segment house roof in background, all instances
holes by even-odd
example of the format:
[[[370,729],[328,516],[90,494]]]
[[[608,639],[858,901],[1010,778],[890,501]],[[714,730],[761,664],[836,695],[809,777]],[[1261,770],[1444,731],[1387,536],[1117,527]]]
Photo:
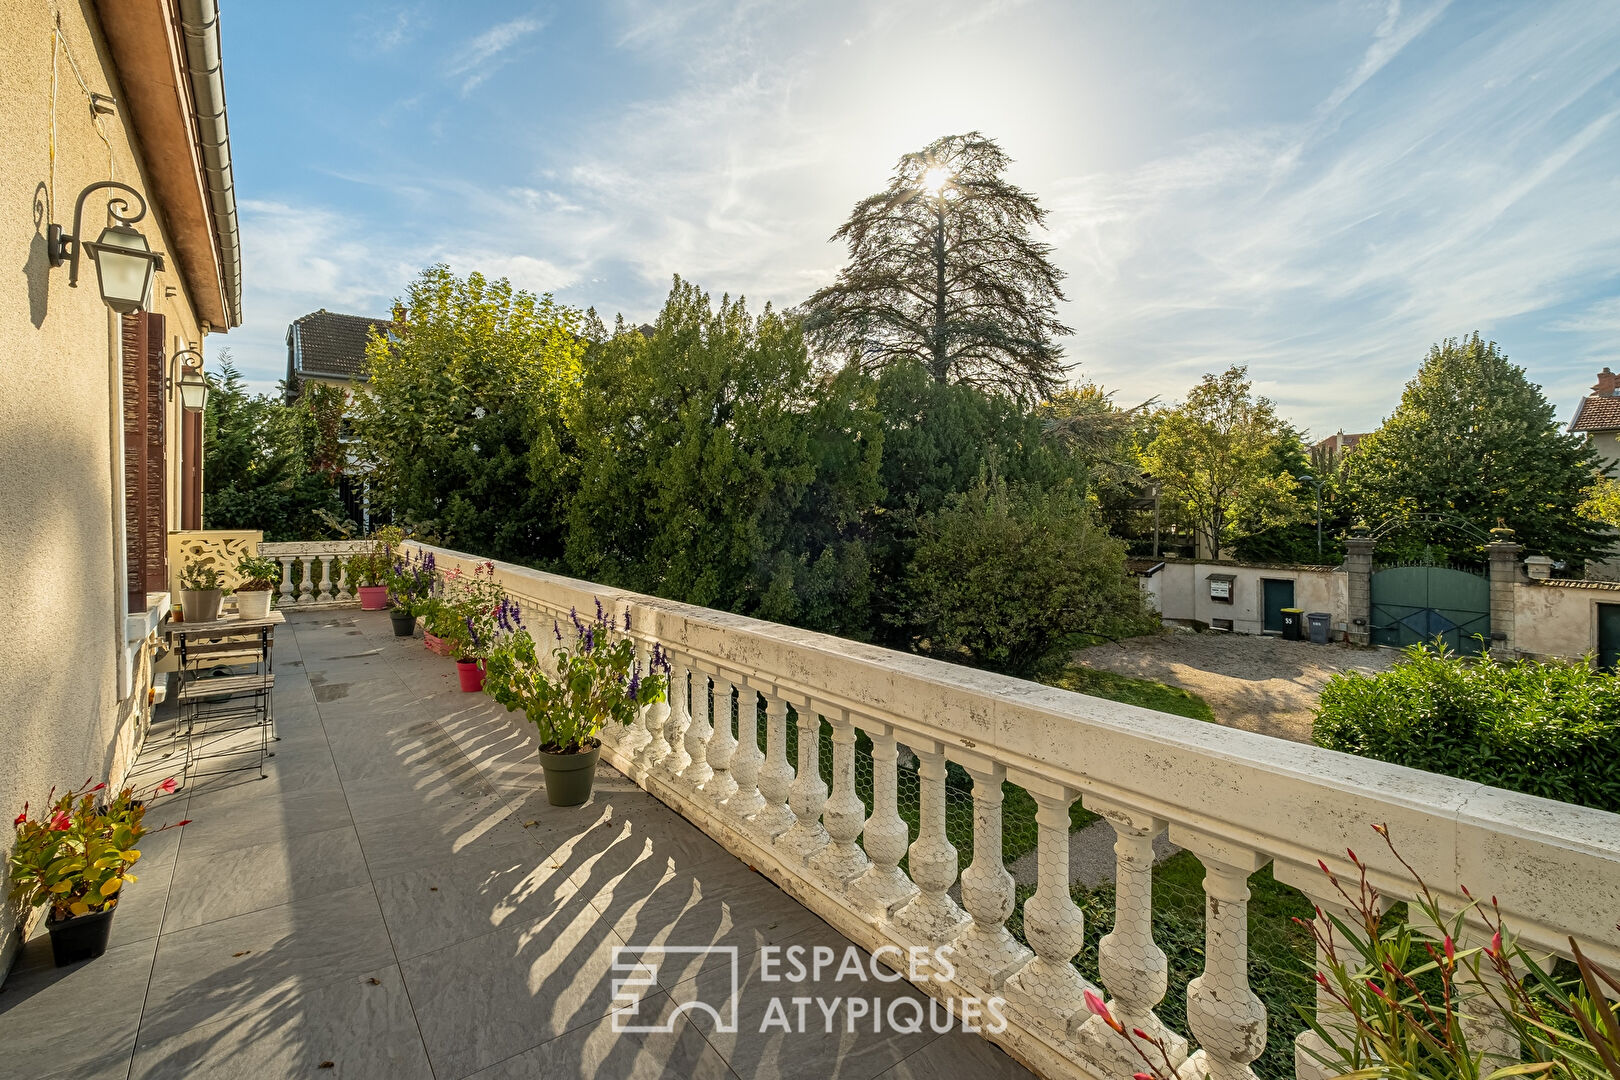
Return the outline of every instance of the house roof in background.
[[[1583,399],[1577,408],[1575,416],[1570,426],[1570,431],[1602,432],[1611,431],[1620,431],[1620,397],[1595,395],[1590,395]]]
[[[364,355],[370,330],[374,327],[385,333],[392,325],[390,320],[338,313],[321,309],[294,320],[289,329],[289,338],[297,337],[291,356],[293,376],[366,381]]]

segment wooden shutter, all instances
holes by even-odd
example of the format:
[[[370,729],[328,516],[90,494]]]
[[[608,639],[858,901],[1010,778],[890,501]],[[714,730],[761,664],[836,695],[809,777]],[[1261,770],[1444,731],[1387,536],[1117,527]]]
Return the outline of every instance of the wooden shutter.
[[[140,313],[121,317],[122,389],[122,411],[124,435],[124,482],[128,611],[145,611],[147,593],[167,589],[167,532],[166,499],[164,320],[160,314]]]

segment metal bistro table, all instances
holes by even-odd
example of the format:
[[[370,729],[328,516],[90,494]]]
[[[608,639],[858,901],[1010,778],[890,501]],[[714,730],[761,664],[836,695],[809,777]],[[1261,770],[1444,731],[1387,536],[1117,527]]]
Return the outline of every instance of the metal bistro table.
[[[268,744],[274,737],[272,656],[274,628],[285,623],[284,613],[273,609],[264,618],[244,619],[233,613],[205,622],[173,622],[167,628],[178,662],[181,685],[178,700],[180,716],[174,738],[184,732],[186,744],[181,786],[195,777],[255,769],[263,779],[265,758],[272,755]],[[199,762],[217,758],[232,758],[251,753],[254,747],[232,738],[235,734],[257,730],[257,761],[201,772],[195,770]]]

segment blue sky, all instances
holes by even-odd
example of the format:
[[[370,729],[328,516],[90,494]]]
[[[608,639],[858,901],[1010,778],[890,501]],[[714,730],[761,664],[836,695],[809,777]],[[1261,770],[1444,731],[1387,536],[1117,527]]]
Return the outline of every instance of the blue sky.
[[[219,340],[262,390],[283,372],[285,324],[315,307],[382,315],[420,267],[439,260],[638,321],[653,317],[676,272],[711,291],[791,305],[834,276],[845,252],[826,240],[858,199],[882,187],[897,157],[944,134],[981,129],[1016,158],[1011,177],[1043,199],[1069,299],[1060,315],[1077,330],[1065,346],[1077,376],[1117,389],[1120,402],[1177,398],[1203,372],[1247,362],[1258,386],[1315,435],[1375,427],[1434,340],[1479,328],[1528,369],[1566,416],[1599,367],[1620,365],[1620,3],[1589,2],[1097,3],[996,0],[896,2],[293,3],[224,5],[226,80],[244,237],[245,325]]]

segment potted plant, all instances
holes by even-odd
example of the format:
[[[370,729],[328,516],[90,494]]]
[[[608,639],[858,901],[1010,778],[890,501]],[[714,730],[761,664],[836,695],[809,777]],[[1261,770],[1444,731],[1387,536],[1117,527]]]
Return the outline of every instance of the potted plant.
[[[435,635],[447,643],[449,654],[457,663],[461,689],[466,692],[479,692],[483,687],[485,671],[484,661],[497,644],[502,634],[515,628],[517,606],[506,598],[497,580],[493,562],[486,561],[476,565],[470,575],[460,566],[445,574],[442,603],[435,610]]]
[[[27,804],[15,820],[16,837],[10,861],[13,900],[24,900],[35,907],[50,905],[47,920],[55,964],[60,967],[105,953],[112,919],[126,884],[137,880],[130,869],[142,855],[136,846],[144,833],[145,803],[128,787],[107,801],[102,801],[105,782],[57,797],[41,818],[30,818]],[[176,782],[171,778],[156,786],[150,797],[175,792]],[[188,824],[184,820],[164,829]]]
[[[536,643],[528,631],[520,626],[501,641],[488,658],[485,691],[512,712],[521,709],[536,727],[549,804],[575,807],[589,800],[600,751],[599,732],[608,724],[630,725],[640,708],[666,698],[668,664],[655,644],[650,671],[643,671],[630,637],[617,635],[598,605],[597,621],[586,624],[574,613],[575,642],[565,647],[561,628],[553,624],[558,645],[551,652],[557,674],[554,679],[543,670]]]
[[[453,659],[455,647],[454,639],[455,623],[454,613],[442,596],[429,595],[413,606],[413,612],[422,618],[424,627],[424,645],[430,652]]]
[[[184,566],[181,576],[181,596],[184,621],[190,623],[218,620],[224,592],[218,570],[211,565],[200,560],[191,560]]]
[[[393,557],[393,550],[403,538],[403,532],[395,526],[387,526],[374,533],[371,546],[350,556],[346,563],[349,581],[356,586],[362,610],[381,610],[387,606],[387,581]]]
[[[407,558],[403,552],[395,552],[387,579],[388,604],[394,632],[397,637],[412,637],[420,605],[429,597],[434,579],[434,557],[432,553],[420,553],[413,559]]]
[[[244,620],[265,618],[268,614],[280,571],[279,564],[272,558],[245,554],[238,562],[236,569],[240,582],[234,592],[239,617]]]

